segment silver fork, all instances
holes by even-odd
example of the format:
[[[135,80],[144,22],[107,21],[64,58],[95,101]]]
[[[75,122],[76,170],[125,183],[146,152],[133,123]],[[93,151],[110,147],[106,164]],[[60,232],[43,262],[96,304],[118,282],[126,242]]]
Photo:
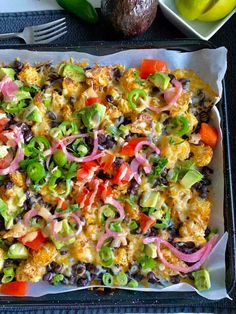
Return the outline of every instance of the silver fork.
[[[67,33],[66,28],[66,23],[65,18],[63,18],[47,23],[35,26],[25,27],[22,33],[10,33],[0,34],[0,39],[14,38],[16,37],[21,38],[28,44],[45,44],[49,43],[66,34]]]

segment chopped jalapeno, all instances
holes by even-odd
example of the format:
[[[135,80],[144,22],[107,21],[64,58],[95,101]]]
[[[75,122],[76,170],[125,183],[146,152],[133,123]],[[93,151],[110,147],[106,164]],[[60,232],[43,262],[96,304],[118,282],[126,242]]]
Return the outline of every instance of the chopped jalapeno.
[[[103,245],[103,246],[100,251],[99,254],[100,257],[102,261],[103,266],[108,267],[112,266],[114,262],[114,255],[112,249],[110,247],[106,246]]]
[[[107,286],[112,286],[113,284],[113,276],[111,274],[107,273],[105,273],[104,275],[103,273],[102,280],[104,285]]]
[[[34,162],[30,164],[29,164],[27,168],[27,174],[30,179],[36,183],[37,183],[41,180],[46,176],[46,173],[43,165],[38,162]]]
[[[126,286],[128,282],[128,278],[126,274],[122,271],[121,271],[116,275],[114,277],[114,281],[115,285],[120,286]]]
[[[131,91],[128,96],[128,100],[130,107],[134,110],[138,109],[137,108],[135,101],[136,103],[139,97],[140,99],[140,97],[144,99],[145,101],[147,97],[148,96],[146,92],[144,90],[140,89],[135,89]]]
[[[59,150],[56,150],[53,155],[53,159],[56,164],[61,167],[62,167],[66,164],[67,160],[67,158],[63,151]]]
[[[4,274],[1,281],[2,283],[6,283],[10,282],[14,279],[15,275],[14,268],[12,267],[7,267],[3,269],[3,274]]]

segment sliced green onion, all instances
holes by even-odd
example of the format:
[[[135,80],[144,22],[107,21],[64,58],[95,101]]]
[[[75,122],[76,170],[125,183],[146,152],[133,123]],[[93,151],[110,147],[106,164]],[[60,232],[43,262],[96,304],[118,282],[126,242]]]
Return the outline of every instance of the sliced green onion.
[[[55,138],[56,139],[61,139],[63,136],[62,130],[58,127],[57,127],[50,129],[49,133],[51,137]]]
[[[152,269],[154,269],[156,266],[156,261],[152,258],[145,255],[141,255],[138,259],[138,263],[141,265],[143,270]]]
[[[38,162],[34,162],[30,164],[29,164],[27,168],[27,174],[30,179],[36,183],[37,183],[45,177],[46,177],[46,173],[43,165]]]
[[[128,226],[130,230],[134,230],[138,228],[138,225],[136,221],[131,221]]]
[[[65,121],[61,123],[58,127],[62,132],[63,135],[65,136],[69,136],[75,134],[79,133],[78,132],[78,128],[76,123],[72,121]]]
[[[53,159],[56,164],[61,167],[62,167],[66,164],[67,160],[67,158],[63,151],[61,150],[56,150],[53,155]]]
[[[181,137],[189,132],[189,122],[187,118],[185,116],[182,115],[172,118],[170,124],[168,128],[170,133],[172,132],[176,135]]]
[[[131,279],[128,283],[128,285],[127,286],[131,288],[137,288],[139,285],[138,281],[134,280],[136,279]]]
[[[147,91],[145,91],[141,89],[134,89],[129,93],[128,97],[128,101],[130,106],[133,110],[136,110],[137,106],[136,106],[135,102],[137,102],[138,98],[142,97],[145,101],[147,97],[148,96],[146,92]]]
[[[104,275],[103,273],[102,280],[104,285],[107,286],[112,286],[113,284],[113,276],[111,274],[107,273],[105,273]]]
[[[106,246],[103,245],[99,253],[99,255],[101,259],[103,266],[107,267],[111,267],[113,265],[114,261],[114,255],[112,249],[110,247]]]
[[[13,267],[7,267],[3,269],[3,274],[4,274],[2,279],[1,282],[3,283],[7,283],[11,282],[14,278],[15,276],[15,272]]]
[[[56,274],[53,278],[52,283],[55,285],[60,284],[58,283],[62,282],[63,278],[64,280],[64,275],[62,274]]]
[[[111,231],[120,232],[122,231],[121,224],[120,226],[121,222],[119,221],[115,222],[111,222],[109,228]]]
[[[79,205],[77,204],[72,204],[66,209],[56,208],[56,212],[58,213],[62,213],[65,214],[73,212],[79,209]]]
[[[128,278],[126,274],[122,271],[121,271],[116,275],[114,277],[114,284],[118,286],[126,286],[128,282]]]

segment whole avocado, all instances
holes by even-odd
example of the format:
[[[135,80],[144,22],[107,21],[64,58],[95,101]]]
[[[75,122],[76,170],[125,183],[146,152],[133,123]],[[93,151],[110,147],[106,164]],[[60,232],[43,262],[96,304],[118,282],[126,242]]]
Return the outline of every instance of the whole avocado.
[[[101,10],[102,14],[106,20],[110,23],[117,32],[120,33],[126,37],[130,37],[135,36],[144,32],[150,27],[154,20],[156,15],[157,9],[157,0],[102,0],[101,5]]]

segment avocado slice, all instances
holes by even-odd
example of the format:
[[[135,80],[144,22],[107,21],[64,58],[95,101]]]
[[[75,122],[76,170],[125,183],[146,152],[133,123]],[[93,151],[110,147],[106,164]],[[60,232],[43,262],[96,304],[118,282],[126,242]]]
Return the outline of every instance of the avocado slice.
[[[9,247],[7,255],[8,255],[8,258],[17,259],[27,259],[29,255],[27,248],[21,243],[15,243]]]
[[[92,106],[84,108],[84,109],[80,111],[81,116],[84,124],[88,129],[89,130],[93,129],[98,128],[100,124],[103,120],[105,115],[106,109],[107,108],[103,105],[99,103],[96,103],[92,105]]]
[[[208,271],[209,270],[203,269],[192,273],[192,275],[194,278],[194,283],[196,288],[200,291],[207,290],[211,288],[211,284],[210,275]]]
[[[150,76],[149,77],[149,78],[153,83],[155,86],[162,90],[166,90],[168,87],[170,81],[170,77],[164,73],[160,72],[156,72],[156,73]]]
[[[27,120],[37,122],[42,122],[42,115],[38,107],[37,106],[33,106],[33,109],[31,106],[31,110],[29,110],[30,112],[26,117]]]
[[[62,222],[62,230],[60,231],[60,235],[66,237],[74,233],[74,232],[70,226],[67,219],[64,219]],[[54,244],[55,245],[57,250],[60,250],[62,247],[67,246],[75,242],[75,237],[72,238],[66,241],[60,241],[56,240],[52,235],[51,239]]]
[[[68,77],[77,82],[81,82],[85,81],[85,74],[84,69],[74,64],[62,64],[59,69],[59,74],[60,72],[63,77]]]
[[[0,67],[0,79],[1,79],[5,76],[9,76],[13,81],[15,78],[15,76],[16,72],[11,68],[6,68],[2,67],[1,69]]]
[[[143,207],[151,207],[155,208],[157,207],[160,195],[161,194],[157,191],[147,191],[143,193],[140,201],[140,205]]]
[[[203,176],[200,172],[194,169],[190,169],[184,176],[180,182],[185,188],[190,188],[196,183],[202,180]]]
[[[22,101],[20,100],[30,99],[32,98],[30,93],[26,91],[22,90],[19,90],[16,94],[17,103],[18,102]]]
[[[155,244],[156,243],[149,243],[150,244],[146,244],[144,247],[144,253],[148,256],[155,259],[156,257],[157,259],[157,248]]]

